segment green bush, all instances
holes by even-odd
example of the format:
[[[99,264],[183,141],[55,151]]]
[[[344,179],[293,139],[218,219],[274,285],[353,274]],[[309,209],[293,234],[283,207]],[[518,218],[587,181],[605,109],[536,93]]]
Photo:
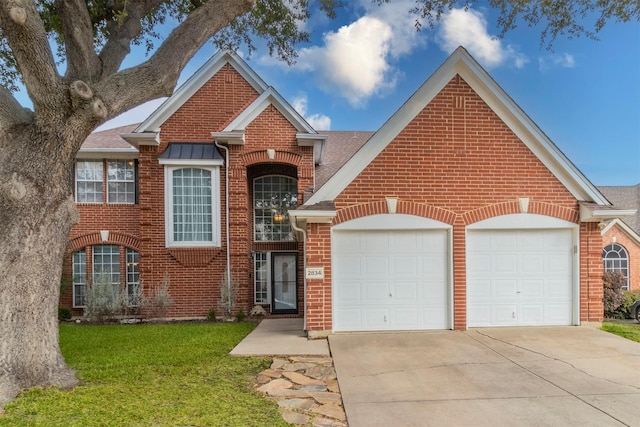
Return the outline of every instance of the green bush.
[[[606,271],[603,276],[603,298],[605,317],[614,318],[617,316],[617,311],[623,303],[624,299],[622,287],[626,281],[623,275],[620,271]]]
[[[246,316],[243,310],[241,308],[236,314],[236,318],[238,322],[242,322],[245,318]]]
[[[211,308],[212,309],[209,309],[207,316],[207,320],[212,322],[216,321],[216,313],[215,309]]]
[[[66,307],[59,307],[58,310],[58,320],[61,321],[67,321],[71,319],[72,317],[72,313],[70,309]]]
[[[622,294],[624,299],[623,299],[622,303],[619,308],[615,312],[615,318],[627,319],[633,317],[630,311],[631,306],[633,305],[635,301],[640,300],[640,291],[636,290],[637,291],[623,291]]]

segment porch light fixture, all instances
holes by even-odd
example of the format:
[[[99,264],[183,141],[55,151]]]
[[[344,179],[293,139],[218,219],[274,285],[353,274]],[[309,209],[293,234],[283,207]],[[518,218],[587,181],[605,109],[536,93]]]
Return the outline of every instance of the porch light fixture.
[[[279,223],[283,221],[284,219],[284,215],[282,212],[278,211],[274,213],[273,218],[274,222]]]

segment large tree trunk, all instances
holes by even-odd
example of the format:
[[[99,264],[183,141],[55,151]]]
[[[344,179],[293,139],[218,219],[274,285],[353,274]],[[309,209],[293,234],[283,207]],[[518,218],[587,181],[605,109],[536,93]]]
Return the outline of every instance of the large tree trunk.
[[[78,383],[75,374],[66,364],[59,349],[57,313],[63,257],[69,231],[78,218],[71,192],[70,175],[73,162],[73,154],[65,152],[62,132],[43,132],[34,125],[24,125],[0,136],[0,229],[0,404],[16,396],[22,389],[38,386],[72,387]],[[59,149],[51,150],[55,145]]]

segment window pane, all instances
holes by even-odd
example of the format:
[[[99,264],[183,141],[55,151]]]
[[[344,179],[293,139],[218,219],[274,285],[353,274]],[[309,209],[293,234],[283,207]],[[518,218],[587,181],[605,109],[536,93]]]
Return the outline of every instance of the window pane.
[[[254,180],[254,239],[257,241],[290,241],[294,240],[294,236],[292,232],[288,217],[288,210],[297,208],[297,180],[293,178],[282,176],[264,176]]]
[[[103,178],[102,161],[77,161],[76,166],[76,201],[79,203],[102,203],[102,188]]]
[[[139,306],[141,297],[142,297],[140,287],[139,258],[139,252],[127,248],[126,253],[127,262],[126,267],[126,282],[128,301],[129,306]]]
[[[133,160],[109,160],[107,163],[107,179],[108,203],[135,203],[135,166]]]
[[[187,168],[173,171],[173,241],[178,242],[208,242],[213,240],[212,184],[211,171],[197,168]]]
[[[93,247],[93,281],[96,282],[116,284],[120,284],[120,272],[119,249],[118,245],[97,245]]]
[[[628,290],[629,288],[628,254],[625,248],[618,244],[610,244],[605,247],[602,254],[605,271],[620,271],[625,279],[625,285],[623,285],[623,290]]]
[[[254,298],[256,304],[268,303],[268,293],[267,289],[268,284],[267,277],[268,274],[267,269],[267,253],[263,252],[256,252],[254,256],[254,292],[255,290]]]
[[[72,264],[73,276],[72,280],[73,284],[73,303],[74,307],[83,307],[85,304],[86,271],[86,253],[84,249],[72,253]]]

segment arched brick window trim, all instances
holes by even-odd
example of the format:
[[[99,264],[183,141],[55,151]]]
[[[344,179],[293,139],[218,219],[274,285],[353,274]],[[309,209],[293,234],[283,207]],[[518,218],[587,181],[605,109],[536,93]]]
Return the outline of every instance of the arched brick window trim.
[[[297,167],[301,166],[302,160],[302,156],[298,154],[289,152],[280,151],[276,151],[274,159],[269,159],[268,154],[266,150],[260,150],[247,153],[241,156],[241,161],[246,168],[257,164],[270,163],[278,163],[291,165]]]
[[[396,209],[396,213],[412,215],[436,220],[448,224],[453,224],[456,214],[450,211],[425,204],[399,200]],[[379,214],[389,214],[386,200],[379,201],[356,205],[338,211],[333,223],[335,225],[348,221],[362,217]]]
[[[521,209],[517,200],[488,205],[472,211],[467,212],[463,216],[464,224],[469,225],[487,219],[498,216],[521,213]],[[560,206],[542,202],[530,201],[527,213],[543,215],[560,219],[575,223],[579,223],[579,211],[576,209],[572,209]]]
[[[139,239],[131,235],[115,232],[110,232],[109,237],[107,241],[103,241],[100,232],[96,232],[94,233],[90,233],[76,238],[69,241],[67,247],[67,253],[71,253],[75,251],[88,246],[108,244],[123,246],[134,250],[140,252],[139,248],[140,244]]]

